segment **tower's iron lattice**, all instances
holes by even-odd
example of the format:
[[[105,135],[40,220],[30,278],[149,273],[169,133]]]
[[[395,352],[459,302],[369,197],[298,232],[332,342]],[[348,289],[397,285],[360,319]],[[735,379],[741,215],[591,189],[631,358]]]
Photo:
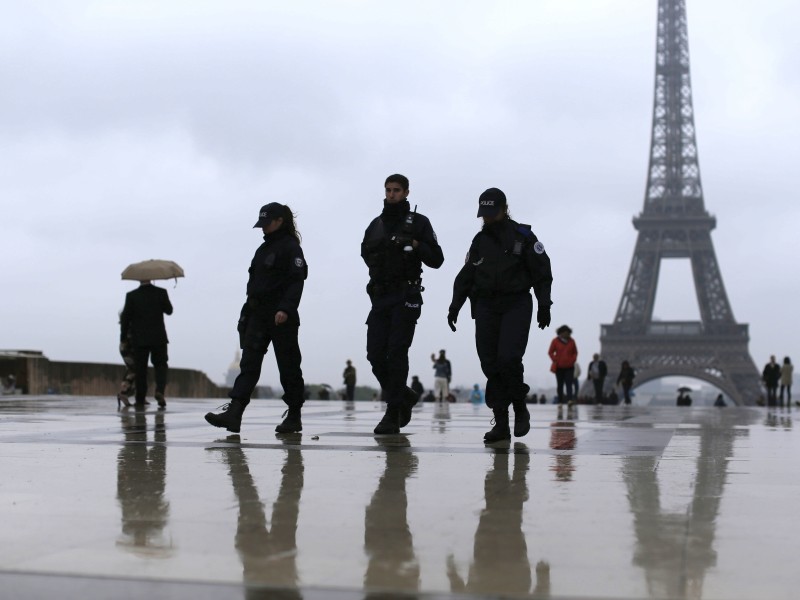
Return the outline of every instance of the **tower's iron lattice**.
[[[726,292],[710,235],[717,221],[705,210],[695,135],[685,0],[658,0],[658,11],[655,86],[649,168],[643,211],[633,221],[638,237],[614,323],[601,325],[601,352],[614,379],[622,360],[629,360],[637,372],[636,385],[665,376],[684,375],[707,381],[725,392],[738,404],[754,404],[760,393],[759,375],[748,349],[748,326],[735,321]],[[690,258],[700,315],[699,322],[653,321],[653,311],[661,259]]]

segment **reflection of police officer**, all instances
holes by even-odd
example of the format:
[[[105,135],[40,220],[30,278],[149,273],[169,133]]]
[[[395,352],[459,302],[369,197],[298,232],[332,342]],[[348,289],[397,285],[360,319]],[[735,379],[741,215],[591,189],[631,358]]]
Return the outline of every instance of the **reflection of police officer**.
[[[287,448],[278,495],[272,507],[271,520],[267,520],[263,503],[249,468],[245,452],[239,447],[233,446],[218,449],[222,454],[227,465],[239,507],[235,546],[243,565],[243,576],[247,591],[245,597],[249,600],[272,598],[298,599],[302,597],[297,587],[299,580],[296,562],[297,552],[296,536],[300,502],[304,479],[304,466],[300,449]]]
[[[524,384],[522,359],[526,349],[532,316],[532,300],[529,289],[534,289],[538,304],[537,323],[542,330],[550,324],[550,296],[552,277],[549,259],[542,244],[532,232],[530,226],[517,223],[510,218],[505,194],[497,188],[490,188],[480,195],[478,217],[483,217],[484,227],[473,239],[464,265],[455,279],[452,301],[448,313],[448,322],[453,332],[460,309],[469,296],[476,327],[476,345],[482,369],[487,378],[485,393],[486,404],[494,411],[495,426],[483,436],[486,443],[510,439],[508,408],[513,403],[515,415],[514,433],[516,437],[524,436],[530,430],[530,416],[524,400],[530,388]]]
[[[372,221],[366,230],[361,250],[362,257],[369,268],[370,281],[367,288],[372,305],[367,321],[367,357],[381,388],[381,396],[387,403],[386,413],[373,432],[377,434],[396,433],[410,421],[411,409],[417,400],[416,394],[406,386],[408,371],[408,352],[421,311],[423,289],[421,280],[422,264],[438,269],[444,261],[443,254],[429,220],[423,215],[411,211],[407,197],[409,193],[409,181],[404,175],[395,174],[388,177],[385,183],[385,198],[383,212]]]
[[[384,598],[394,597],[391,593],[410,594],[418,591],[420,586],[420,566],[414,550],[412,534],[409,527],[407,514],[408,504],[406,481],[416,473],[418,462],[417,456],[408,449],[410,445],[405,436],[400,436],[396,444],[380,443],[386,450],[385,470],[365,512],[364,548],[368,559],[367,569],[364,578],[364,587],[367,591],[366,598]]]
[[[522,530],[523,518],[523,505],[529,498],[527,479],[530,460],[529,451],[523,444],[517,443],[513,452],[499,452],[494,454],[493,462],[485,477],[485,508],[481,512],[474,538],[473,557],[466,579],[460,574],[454,557],[450,555],[447,560],[447,573],[452,592],[457,593],[467,592],[478,597],[496,596],[521,597],[550,598],[550,570],[548,562],[540,561],[536,566],[536,585],[531,591],[532,577],[525,536]],[[508,471],[511,454],[515,457],[511,477]]]
[[[239,374],[230,393],[231,401],[220,414],[208,413],[205,417],[209,424],[239,433],[242,415],[259,380],[264,356],[272,342],[284,392],[283,399],[288,406],[285,420],[275,428],[278,433],[298,432],[302,430],[301,409],[304,402],[304,382],[301,369],[301,355],[298,343],[299,316],[298,309],[307,273],[307,266],[300,244],[300,236],[295,227],[294,215],[288,206],[277,203],[271,203],[262,207],[255,227],[260,227],[264,233],[264,242],[257,250],[250,266],[247,288],[247,301],[242,309],[238,327],[242,352]]]

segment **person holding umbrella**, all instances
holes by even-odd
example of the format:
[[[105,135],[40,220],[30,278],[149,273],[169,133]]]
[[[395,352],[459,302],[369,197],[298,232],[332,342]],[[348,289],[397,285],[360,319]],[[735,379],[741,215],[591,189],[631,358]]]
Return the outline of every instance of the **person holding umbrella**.
[[[150,280],[141,280],[139,287],[127,294],[124,307],[120,316],[121,344],[128,343],[132,344],[135,379],[135,407],[144,407],[146,403],[147,381],[147,368],[149,360],[153,364],[155,375],[155,397],[160,408],[166,408],[165,391],[168,373],[167,335],[164,322],[164,314],[170,315],[174,312],[166,290],[153,285]]]
[[[264,357],[270,344],[273,346],[284,392],[283,399],[288,406],[283,422],[276,427],[278,434],[302,431],[301,408],[304,402],[304,381],[301,369],[301,354],[298,343],[298,333],[300,322],[298,310],[308,270],[300,244],[301,238],[296,228],[294,215],[288,206],[275,202],[262,206],[255,228],[262,228],[265,240],[256,251],[250,266],[247,287],[247,300],[241,310],[238,328],[242,353],[240,371],[230,392],[231,402],[223,406],[220,413],[206,413],[205,418],[208,423],[235,433],[240,431],[242,416],[260,377]]]

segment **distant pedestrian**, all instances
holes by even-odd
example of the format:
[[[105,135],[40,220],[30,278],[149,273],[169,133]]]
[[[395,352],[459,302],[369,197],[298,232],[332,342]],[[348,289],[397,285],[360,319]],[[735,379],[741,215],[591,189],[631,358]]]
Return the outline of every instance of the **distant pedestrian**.
[[[475,383],[473,389],[470,396],[470,400],[472,404],[479,405],[483,403],[483,393],[480,388],[479,384]]]
[[[343,381],[346,387],[346,399],[351,401],[354,400],[356,382],[357,380],[355,367],[352,365],[352,361],[348,359],[346,362],[346,367],[343,372]]]
[[[786,356],[783,361],[783,365],[781,366],[780,389],[780,399],[781,405],[783,405],[784,395],[784,391],[787,393],[787,402],[786,407],[791,406],[791,390],[793,378],[793,366],[788,356]]]
[[[132,344],[135,376],[135,404],[140,407],[144,407],[148,388],[147,375],[148,362],[152,362],[155,375],[155,397],[160,408],[166,407],[165,391],[168,374],[168,356],[167,349],[168,341],[163,315],[170,315],[174,312],[168,296],[167,290],[153,285],[148,281],[141,281],[140,286],[127,294],[124,307],[120,316],[120,343],[128,341]]]
[[[119,343],[119,351],[125,366],[125,373],[117,395],[118,409],[122,406],[130,407],[131,405],[129,398],[135,394],[135,368],[133,348],[130,338]]]
[[[762,379],[767,390],[767,406],[777,406],[777,390],[781,377],[781,366],[777,364],[775,356],[771,354],[770,361],[764,368],[762,374]]]
[[[413,375],[411,383],[409,387],[413,390],[419,400],[421,398],[425,391],[424,387],[420,381],[418,375]]]
[[[556,375],[558,404],[568,403],[571,407],[574,403],[573,389],[574,385],[574,369],[578,354],[576,343],[571,337],[572,329],[566,325],[562,325],[556,330],[557,336],[552,340],[548,351],[548,355],[552,361],[551,371]]]
[[[284,414],[284,420],[274,429],[278,433],[302,432],[301,409],[309,394],[301,369],[301,354],[298,342],[300,319],[298,310],[308,272],[293,214],[289,206],[274,202],[261,207],[255,228],[261,228],[265,241],[258,247],[250,264],[247,288],[247,300],[241,310],[238,328],[242,350],[240,371],[229,394],[231,402],[223,406],[223,413],[206,413],[205,418],[208,423],[235,433],[240,431],[242,417],[260,377],[265,355],[271,343],[273,348],[284,393],[282,398],[288,407]]]
[[[446,357],[445,349],[440,350],[438,359],[434,354],[431,354],[431,360],[433,361],[434,377],[434,394],[439,401],[444,401],[450,392],[449,387],[452,376],[452,369],[450,361]]]
[[[595,403],[599,405],[603,403],[603,393],[605,380],[607,376],[607,366],[605,361],[601,360],[599,353],[595,353],[588,367],[588,378],[592,383],[594,387],[595,397]]]
[[[714,407],[726,407],[727,405],[724,399],[723,394],[720,393],[717,397],[714,403]]]
[[[630,405],[631,401],[630,392],[632,388],[635,377],[635,371],[628,361],[624,360],[621,365],[620,372],[617,381],[617,385],[622,386],[624,403]]]
[[[604,403],[608,403],[610,405],[619,405],[619,397],[615,389],[613,388],[609,391],[608,397],[604,399]]]

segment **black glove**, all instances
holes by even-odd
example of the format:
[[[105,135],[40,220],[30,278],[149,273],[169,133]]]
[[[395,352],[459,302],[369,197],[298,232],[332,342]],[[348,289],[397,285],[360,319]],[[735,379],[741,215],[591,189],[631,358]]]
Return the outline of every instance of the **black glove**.
[[[248,302],[245,302],[241,310],[239,319],[237,323],[237,331],[239,335],[240,348],[244,349],[244,338],[248,323],[250,314]]]
[[[452,312],[449,312],[447,318],[448,324],[451,330],[454,332],[456,331],[456,327],[455,325],[457,321],[458,313],[454,312],[450,311]]]
[[[536,319],[537,319],[538,326],[540,329],[544,329],[550,325],[551,321],[550,307],[540,306],[537,311]]]

